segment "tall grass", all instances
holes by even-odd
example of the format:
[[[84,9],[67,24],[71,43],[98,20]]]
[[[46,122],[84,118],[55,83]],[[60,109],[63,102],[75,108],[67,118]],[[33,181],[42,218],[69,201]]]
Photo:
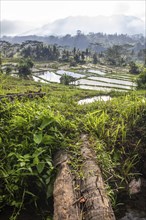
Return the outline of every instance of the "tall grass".
[[[36,90],[41,85],[42,91],[46,91],[46,96],[42,98],[20,100],[14,99],[12,103],[6,99],[1,100],[0,105],[0,155],[1,159],[0,166],[0,183],[1,187],[0,204],[1,209],[8,205],[14,208],[13,219],[17,219],[20,212],[29,202],[39,208],[39,198],[42,193],[47,203],[52,193],[52,189],[56,171],[55,171],[52,161],[53,155],[60,147],[71,153],[71,163],[74,174],[80,172],[80,167],[83,161],[80,155],[80,146],[81,148],[80,135],[83,133],[88,133],[90,144],[96,152],[96,159],[100,166],[110,195],[114,204],[117,205],[116,196],[136,174],[138,176],[140,171],[137,166],[145,151],[146,133],[145,121],[146,119],[146,100],[145,96],[140,95],[135,92],[126,95],[122,93],[122,97],[118,92],[118,96],[107,102],[99,101],[86,105],[78,105],[77,101],[81,98],[97,95],[97,91],[88,91],[76,89],[54,84],[48,85],[25,81],[8,77],[7,79],[1,78],[4,82],[1,86],[1,94],[5,94],[9,91],[3,87],[10,87],[10,92],[18,91],[24,92],[30,89]],[[116,96],[115,92],[110,94]],[[32,189],[32,182],[34,186]],[[79,176],[83,175],[79,173]]]

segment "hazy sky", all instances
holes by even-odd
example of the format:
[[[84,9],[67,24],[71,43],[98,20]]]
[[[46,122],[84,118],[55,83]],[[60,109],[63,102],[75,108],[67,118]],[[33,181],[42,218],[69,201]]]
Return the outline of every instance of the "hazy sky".
[[[145,8],[146,10],[145,0],[127,0],[123,1],[117,0],[113,1],[107,0],[108,1],[102,0],[103,1],[98,0],[92,1],[91,0],[83,1],[74,0],[74,1],[69,0],[63,1],[59,0],[59,1],[53,0],[55,1],[45,0],[47,1],[39,0],[35,1],[25,0],[26,1],[20,0],[15,1],[11,0],[1,0],[1,20],[18,20],[32,23],[36,26],[51,22],[55,20],[60,18],[64,18],[70,16],[74,16],[78,15],[83,16],[85,15],[90,16],[104,15],[106,16],[116,14],[132,15],[140,18],[145,21]]]

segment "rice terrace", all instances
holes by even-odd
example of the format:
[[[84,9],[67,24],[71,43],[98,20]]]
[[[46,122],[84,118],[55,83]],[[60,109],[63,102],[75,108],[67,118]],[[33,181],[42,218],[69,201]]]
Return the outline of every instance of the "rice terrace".
[[[31,1],[2,1],[2,12],[0,44],[0,220],[146,220],[146,38],[144,28],[144,7],[145,1],[89,1]],[[56,7],[61,9],[55,15]],[[48,9],[50,14],[45,15]],[[50,21],[44,24],[45,19]],[[36,8],[32,13],[34,4]],[[65,6],[66,11],[62,11]]]

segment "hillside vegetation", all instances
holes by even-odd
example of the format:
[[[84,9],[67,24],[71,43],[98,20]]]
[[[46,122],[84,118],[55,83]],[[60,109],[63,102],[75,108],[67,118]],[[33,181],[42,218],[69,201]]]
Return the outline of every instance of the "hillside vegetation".
[[[134,213],[141,219],[146,218],[146,123],[146,95],[145,91],[146,85],[145,50],[144,40],[142,36],[129,37],[124,35],[104,35],[100,33],[85,35],[79,31],[75,37],[65,36],[59,39],[55,37],[50,38],[58,41],[77,40],[78,45],[66,48],[53,43],[49,46],[48,42],[33,41],[29,40],[20,44],[15,44],[5,41],[1,41],[0,68],[0,156],[0,219],[5,220],[51,220],[66,220],[69,212],[70,216],[75,208],[75,215],[70,220],[88,219],[116,220],[114,219],[125,220]],[[78,47],[83,38],[88,39],[90,43],[86,48]],[[93,98],[94,102],[80,103],[87,98]],[[103,96],[109,98],[104,101]]]
[[[0,168],[0,204],[1,210],[0,219],[10,219],[5,215],[11,215],[11,219],[22,219],[24,215],[28,216],[36,213],[36,219],[50,219],[53,215],[53,185],[57,171],[53,163],[53,158],[57,151],[61,149],[70,154],[70,167],[73,174],[76,178],[81,180],[84,177],[81,171],[81,166],[83,159],[80,152],[82,144],[81,137],[82,134],[87,134],[89,138],[90,146],[94,151],[96,155],[96,159],[102,171],[107,190],[109,196],[116,215],[118,220],[125,207],[127,199],[130,199],[128,191],[128,185],[133,178],[146,177],[145,166],[145,162],[146,151],[145,147],[146,139],[146,129],[145,125],[146,115],[146,102],[145,93],[131,92],[120,95],[116,97],[114,92],[109,95],[113,98],[106,102],[100,100],[90,104],[79,105],[78,101],[83,98],[106,94],[105,92],[90,91],[77,89],[67,86],[52,84],[44,84],[22,79],[18,79],[8,76],[0,75],[1,85],[0,90],[1,94],[7,94],[7,87],[11,93],[22,93],[32,91],[36,91],[40,88],[47,94],[42,98],[36,97],[32,99],[25,97],[20,99],[16,97],[11,102],[7,97],[0,100],[0,113],[1,117],[0,124],[0,155],[1,159]]]

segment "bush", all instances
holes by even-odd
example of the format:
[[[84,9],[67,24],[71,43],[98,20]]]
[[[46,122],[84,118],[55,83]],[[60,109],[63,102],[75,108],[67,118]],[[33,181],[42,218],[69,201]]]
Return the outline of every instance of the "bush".
[[[75,78],[69,75],[65,74],[63,74],[60,79],[60,83],[65,85],[69,85],[70,83],[75,81]]]
[[[20,61],[18,65],[18,72],[19,76],[24,78],[28,78],[29,75],[30,77],[31,73],[31,69],[33,66],[33,61],[32,63],[31,59],[24,59],[20,60]]]
[[[145,89],[146,89],[146,67],[141,74],[140,72],[140,74],[137,80],[138,88]]]
[[[139,74],[139,70],[137,65],[136,65],[133,61],[129,63],[129,68],[130,66],[129,72],[132,74]]]

